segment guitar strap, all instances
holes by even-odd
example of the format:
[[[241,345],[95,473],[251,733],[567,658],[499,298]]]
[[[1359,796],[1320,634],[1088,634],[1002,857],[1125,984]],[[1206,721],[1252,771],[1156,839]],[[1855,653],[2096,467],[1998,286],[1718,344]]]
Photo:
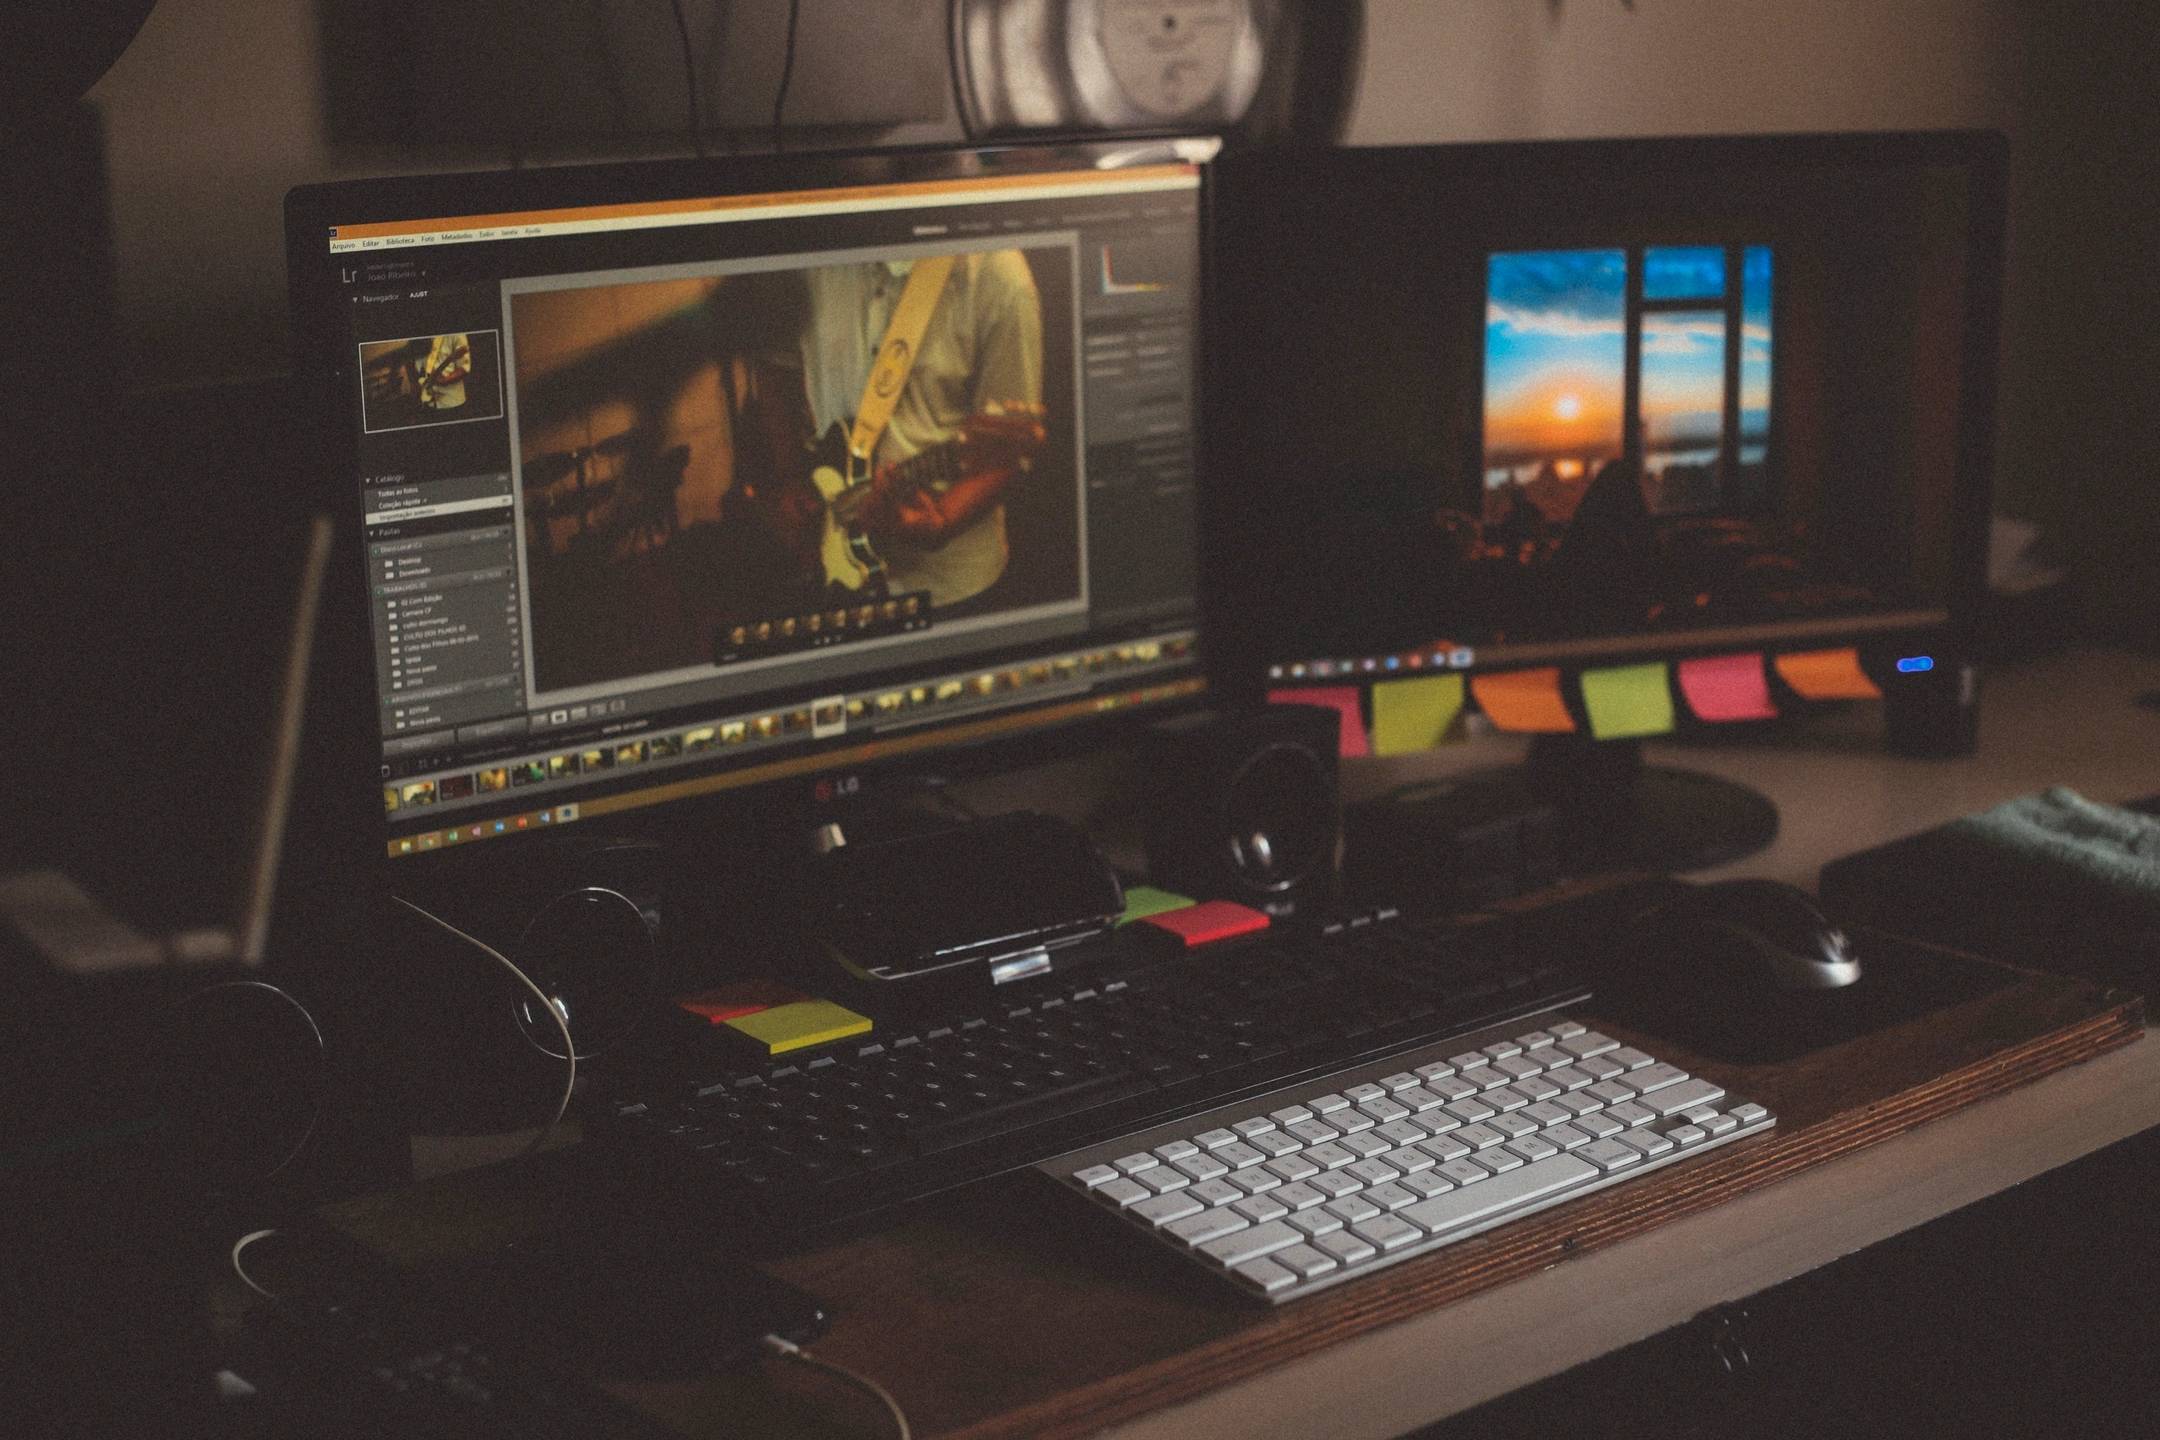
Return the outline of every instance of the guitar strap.
[[[928,323],[958,257],[948,255],[919,258],[913,265],[882,339],[848,437],[849,452],[858,461],[869,462],[914,365]]]

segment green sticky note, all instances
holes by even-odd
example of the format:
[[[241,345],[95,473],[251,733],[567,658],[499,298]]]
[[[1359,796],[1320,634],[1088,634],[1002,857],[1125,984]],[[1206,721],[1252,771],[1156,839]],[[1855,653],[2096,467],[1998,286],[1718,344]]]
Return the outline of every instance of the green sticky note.
[[[1464,706],[1464,680],[1458,673],[1387,681],[1373,687],[1373,752],[1379,755],[1405,754],[1433,748],[1444,742]]]
[[[1129,886],[1124,890],[1125,908],[1117,923],[1121,925],[1151,916],[1189,907],[1195,903],[1192,899],[1150,886]]]
[[[1661,662],[1583,671],[1580,681],[1592,736],[1599,739],[1613,739],[1669,733],[1675,726],[1675,713],[1665,665]]]

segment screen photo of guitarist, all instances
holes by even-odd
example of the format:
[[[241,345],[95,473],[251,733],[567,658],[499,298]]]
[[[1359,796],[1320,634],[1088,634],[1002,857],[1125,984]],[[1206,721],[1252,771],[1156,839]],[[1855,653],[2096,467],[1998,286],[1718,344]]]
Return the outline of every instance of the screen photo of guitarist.
[[[543,693],[629,678],[678,674],[905,630],[994,628],[1001,617],[1082,604],[1070,249],[1055,245],[521,290],[510,296],[535,681]]]

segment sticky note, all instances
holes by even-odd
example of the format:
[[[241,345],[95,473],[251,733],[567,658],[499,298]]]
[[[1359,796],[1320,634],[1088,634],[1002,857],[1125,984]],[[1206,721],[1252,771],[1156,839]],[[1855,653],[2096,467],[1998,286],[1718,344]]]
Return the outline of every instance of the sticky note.
[[[1116,924],[1123,924],[1191,906],[1195,903],[1191,898],[1149,886],[1127,886],[1124,891],[1125,908]]]
[[[775,1055],[868,1032],[873,1028],[871,1020],[838,1004],[826,1000],[806,999],[767,1008],[726,1021],[726,1025],[765,1047],[768,1053]]]
[[[1852,699],[1878,699],[1882,692],[1862,671],[1856,649],[1846,648],[1779,654],[1774,661],[1779,676],[1799,695],[1810,700]]]
[[[1665,666],[1661,662],[1584,670],[1580,678],[1590,731],[1596,739],[1618,739],[1669,733],[1675,726],[1675,712]]]
[[[1270,919],[1265,913],[1234,902],[1216,900],[1149,917],[1145,923],[1165,930],[1181,938],[1186,948],[1194,948],[1239,935],[1251,933],[1270,927]]]
[[[735,1018],[806,998],[800,993],[771,980],[753,979],[738,982],[678,999],[678,1006],[715,1024],[724,1023]]]
[[[1463,708],[1465,691],[1462,675],[1445,675],[1384,682],[1375,686],[1372,695],[1373,718],[1372,749],[1379,755],[1411,753],[1441,745]]]
[[[1776,712],[1769,693],[1762,655],[1753,653],[1684,659],[1677,665],[1677,679],[1691,712],[1701,721],[1717,723],[1776,718]]]
[[[1560,670],[1553,666],[1527,670],[1473,675],[1470,688],[1480,708],[1497,727],[1506,731],[1538,733],[1567,733],[1577,729],[1560,693]]]
[[[1317,705],[1336,709],[1342,717],[1339,735],[1339,754],[1344,757],[1363,756],[1371,753],[1360,705],[1359,690],[1355,687],[1321,687],[1269,691],[1269,703]]]

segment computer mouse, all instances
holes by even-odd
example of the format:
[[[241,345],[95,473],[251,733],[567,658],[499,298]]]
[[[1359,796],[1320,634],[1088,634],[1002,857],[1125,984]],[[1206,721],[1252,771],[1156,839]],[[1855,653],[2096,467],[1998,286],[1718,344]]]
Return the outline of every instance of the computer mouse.
[[[1862,965],[1847,935],[1806,891],[1766,879],[1738,879],[1691,886],[1634,921],[1629,948],[1637,964],[1668,972],[1679,968],[1691,979],[1720,988],[1751,982],[1773,991],[1796,992],[1838,990],[1858,981]]]

